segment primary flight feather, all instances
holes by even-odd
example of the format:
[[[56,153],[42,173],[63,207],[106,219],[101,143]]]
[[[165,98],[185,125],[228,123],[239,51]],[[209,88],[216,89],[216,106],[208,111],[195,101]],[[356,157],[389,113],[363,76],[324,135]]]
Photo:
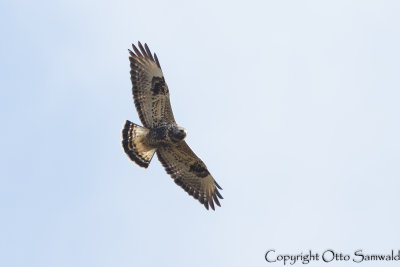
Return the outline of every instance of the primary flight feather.
[[[127,120],[122,131],[122,145],[129,158],[141,167],[147,168],[151,160],[155,153],[167,172],[174,179],[175,183],[182,187],[187,193],[200,201],[208,210],[210,208],[215,209],[214,203],[220,207],[219,199],[223,198],[217,189],[222,189],[213,178],[209,172],[206,166],[202,161],[190,148],[184,140],[186,136],[186,130],[175,122],[170,102],[169,90],[164,78],[160,64],[156,54],[153,56],[147,44],[143,45],[138,41],[138,48],[132,44],[133,51],[129,50],[130,58],[129,56],[131,71],[132,91],[135,105],[141,121],[144,127],[138,125]]]

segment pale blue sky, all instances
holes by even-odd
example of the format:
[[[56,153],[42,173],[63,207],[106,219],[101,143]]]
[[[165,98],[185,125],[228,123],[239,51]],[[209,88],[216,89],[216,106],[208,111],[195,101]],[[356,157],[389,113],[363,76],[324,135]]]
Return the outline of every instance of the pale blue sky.
[[[400,105],[400,3],[396,1],[171,1],[17,1],[0,2],[0,99],[1,103],[0,176],[0,266],[14,267],[165,266],[265,266],[264,253],[273,247],[281,253],[299,253],[312,249],[320,252],[329,248],[351,254],[358,249],[376,253],[399,249]],[[148,43],[152,51],[157,53],[170,89],[173,109],[178,123],[188,130],[187,142],[202,159],[223,189],[222,208],[209,212],[174,184],[155,157],[147,171],[136,166],[124,154],[120,144],[120,131],[125,119],[140,123],[132,101],[127,49],[139,40]]]

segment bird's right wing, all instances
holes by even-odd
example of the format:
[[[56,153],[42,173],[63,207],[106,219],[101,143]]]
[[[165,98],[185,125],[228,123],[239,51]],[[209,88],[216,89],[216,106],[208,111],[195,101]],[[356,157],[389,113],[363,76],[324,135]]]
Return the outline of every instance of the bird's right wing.
[[[129,61],[130,59],[132,90],[135,105],[141,121],[146,128],[151,128],[155,127],[161,123],[175,123],[175,122],[170,102],[170,97],[168,87],[166,83],[156,54],[152,55],[146,43],[144,47],[138,42],[139,50],[135,45],[131,44],[134,51],[129,50],[130,54]]]

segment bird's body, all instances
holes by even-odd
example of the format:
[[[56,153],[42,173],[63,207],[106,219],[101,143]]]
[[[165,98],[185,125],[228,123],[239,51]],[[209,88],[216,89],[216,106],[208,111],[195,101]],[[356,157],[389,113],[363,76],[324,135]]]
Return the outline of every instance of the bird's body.
[[[126,122],[122,131],[122,144],[125,152],[129,158],[142,167],[147,168],[155,153],[166,170],[178,185],[200,202],[208,209],[209,205],[214,210],[214,201],[219,207],[220,205],[218,198],[223,199],[218,189],[223,189],[218,185],[209,172],[205,164],[197,157],[184,140],[187,134],[186,130],[175,122],[170,102],[169,90],[165,80],[156,54],[152,55],[146,43],[144,48],[139,41],[139,50],[136,46],[132,45],[134,52],[129,50],[130,56],[132,91],[136,108],[144,127],[140,126],[129,121]]]
[[[149,145],[154,147],[156,148],[160,146],[173,144],[183,140],[186,136],[186,130],[183,128],[175,124],[168,124],[159,126],[156,127],[151,129],[146,137],[146,141]]]

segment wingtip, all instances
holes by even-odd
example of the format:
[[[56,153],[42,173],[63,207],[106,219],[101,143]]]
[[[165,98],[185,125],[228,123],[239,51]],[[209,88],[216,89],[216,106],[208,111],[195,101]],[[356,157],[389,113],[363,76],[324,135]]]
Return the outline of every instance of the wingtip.
[[[218,205],[220,207],[221,207],[220,203],[216,195],[217,194],[213,194],[213,199],[217,206]]]
[[[221,190],[223,190],[221,186],[214,180],[214,182],[217,188]]]
[[[212,199],[209,199],[209,204],[213,211],[214,210],[215,212],[215,209],[214,204]]]
[[[157,65],[160,69],[162,69],[160,64],[156,53],[154,53],[154,58]]]
[[[128,52],[131,58],[136,58],[136,56],[134,52],[132,50],[128,49]]]
[[[138,45],[140,50],[144,57],[148,57],[147,53],[140,41],[138,41]]]
[[[144,59],[149,60],[155,62],[157,66],[161,69],[161,66],[156,54],[157,53],[152,53],[147,43],[144,43],[144,47],[140,41],[138,41],[137,47],[136,45],[132,43],[132,47],[133,51],[129,49],[131,57],[135,58],[139,60],[143,60]]]
[[[139,57],[143,58],[143,56],[137,47],[132,43],[132,48],[134,51],[136,56]]]
[[[151,60],[154,62],[154,59],[152,54],[146,42],[145,45],[146,46],[144,46],[147,53]]]
[[[216,188],[215,192],[217,196],[221,199],[224,199],[217,189]]]

